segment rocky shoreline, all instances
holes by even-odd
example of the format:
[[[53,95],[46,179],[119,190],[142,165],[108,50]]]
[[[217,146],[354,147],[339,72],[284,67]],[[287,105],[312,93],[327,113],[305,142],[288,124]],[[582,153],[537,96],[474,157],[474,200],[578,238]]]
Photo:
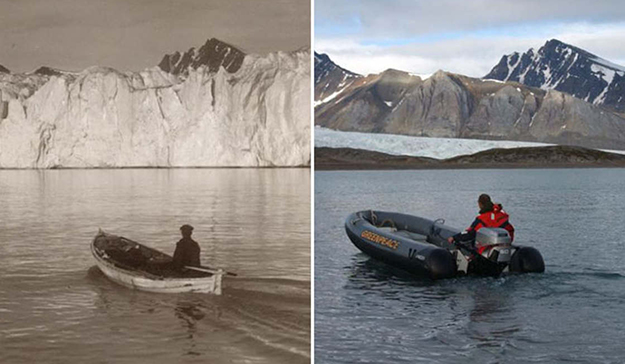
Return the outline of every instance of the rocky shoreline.
[[[391,169],[470,169],[503,168],[586,168],[625,167],[625,155],[610,153],[581,147],[561,145],[557,146],[533,147],[502,149],[492,149],[478,153],[440,160],[429,158],[391,155],[383,153],[365,150],[346,148],[315,148],[315,170],[368,170]]]

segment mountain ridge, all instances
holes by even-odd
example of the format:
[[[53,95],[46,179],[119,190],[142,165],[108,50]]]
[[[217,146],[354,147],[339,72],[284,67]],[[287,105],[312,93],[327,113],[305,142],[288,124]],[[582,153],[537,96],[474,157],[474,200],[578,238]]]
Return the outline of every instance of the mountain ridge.
[[[229,73],[234,73],[239,70],[246,55],[244,52],[229,44],[215,38],[209,38],[204,45],[197,49],[193,47],[183,54],[178,51],[170,54],[166,54],[158,65],[163,71],[178,75],[184,75],[188,74],[189,68],[196,69],[201,66],[207,66],[210,72],[217,72],[221,66]]]
[[[581,147],[565,146],[544,146],[542,147],[525,147],[506,149],[492,149],[475,153],[443,159],[438,159],[401,155],[393,155],[364,149],[315,147],[315,168],[321,170],[349,170],[404,169],[450,169],[519,168],[565,168],[612,167],[621,168],[625,166],[625,155],[610,153]]]
[[[550,39],[537,51],[531,49],[524,53],[515,52],[511,54],[502,56],[498,64],[483,78],[519,82],[528,86],[540,88],[546,90],[550,89],[565,92],[578,98],[596,105],[600,105],[617,112],[625,112],[625,67],[613,63],[578,47],[562,42],[556,39]]]
[[[419,136],[529,141],[574,145],[592,148],[625,149],[625,119],[619,115],[559,91],[527,86],[519,82],[479,79],[443,71],[438,71],[425,80],[410,73],[391,69],[378,74],[358,78],[343,88],[325,90],[331,96],[321,100],[316,99],[315,124],[336,130],[370,132]]]
[[[315,91],[314,96],[316,100],[322,100],[327,99],[337,92],[340,92],[341,89],[348,86],[356,80],[362,78],[362,75],[349,71],[339,66],[332,61],[328,55],[314,52],[314,69],[315,81],[314,79]]]

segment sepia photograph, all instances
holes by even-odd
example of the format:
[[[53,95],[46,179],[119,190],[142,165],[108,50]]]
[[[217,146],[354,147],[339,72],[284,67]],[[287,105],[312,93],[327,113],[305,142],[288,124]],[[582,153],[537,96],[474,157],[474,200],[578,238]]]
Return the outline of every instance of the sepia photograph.
[[[1,0],[0,13],[0,363],[311,363],[311,346],[311,3],[307,0],[154,0],[148,1],[96,0]]]

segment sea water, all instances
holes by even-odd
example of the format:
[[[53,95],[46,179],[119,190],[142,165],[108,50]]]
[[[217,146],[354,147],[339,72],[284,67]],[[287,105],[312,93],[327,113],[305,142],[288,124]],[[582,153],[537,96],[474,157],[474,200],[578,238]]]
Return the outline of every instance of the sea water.
[[[504,170],[336,171],[315,173],[315,355],[317,363],[622,363],[625,359],[625,169],[517,169]],[[468,226],[477,214],[477,199],[480,193],[489,193],[495,202],[502,203],[516,229],[515,244],[533,246],[542,253],[546,266],[546,273],[504,276],[497,278],[468,277],[435,281],[414,276],[369,258],[352,244],[345,233],[344,221],[351,212],[369,209],[400,212],[433,219],[444,218],[448,225],[462,229]]]
[[[119,169],[115,170],[94,170],[0,171],[0,363],[308,363],[310,359],[310,172],[306,169]],[[193,238],[200,244],[202,264],[236,272],[238,277],[224,277],[223,295],[197,294],[158,294],[135,291],[118,285],[107,279],[96,266],[90,251],[90,243],[100,228],[172,254],[180,237],[179,226],[189,223],[195,227]]]

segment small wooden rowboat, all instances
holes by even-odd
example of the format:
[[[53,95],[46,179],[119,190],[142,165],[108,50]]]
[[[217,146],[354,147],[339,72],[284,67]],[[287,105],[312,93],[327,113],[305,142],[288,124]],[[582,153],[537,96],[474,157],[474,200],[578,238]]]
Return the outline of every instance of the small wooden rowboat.
[[[149,292],[168,293],[194,292],[220,294],[222,290],[222,276],[226,273],[220,269],[199,271],[195,269],[183,270],[176,269],[172,264],[173,258],[166,254],[126,238],[106,233],[100,230],[91,244],[92,253],[100,270],[111,280],[126,287]]]

